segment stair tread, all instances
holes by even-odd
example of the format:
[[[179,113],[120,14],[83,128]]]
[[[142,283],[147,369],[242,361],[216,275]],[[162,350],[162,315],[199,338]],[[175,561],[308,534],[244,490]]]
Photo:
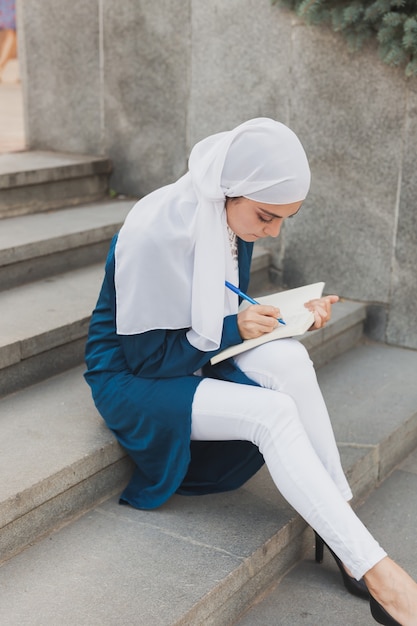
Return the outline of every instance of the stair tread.
[[[108,237],[109,227],[113,227],[115,232],[134,204],[134,200],[108,200],[64,209],[3,219],[1,223],[0,234],[0,265],[6,265],[67,249],[71,247],[90,244],[103,238],[103,233]]]
[[[3,526],[54,495],[59,491],[70,487],[101,468],[102,463],[111,463],[124,456],[112,434],[104,425],[91,400],[89,389],[82,376],[85,366],[80,366],[2,399],[0,422],[1,437],[0,472],[3,478],[0,487],[1,518]],[[93,459],[98,452],[102,452],[101,459]],[[30,498],[23,495],[32,489]],[[16,494],[21,494],[19,501],[15,501]],[[102,454],[107,447],[108,455]]]
[[[187,498],[175,496],[157,512],[138,511],[117,505],[117,498],[112,498],[54,534],[32,546],[0,567],[0,581],[9,601],[0,608],[0,620],[13,626],[21,623],[36,624],[23,618],[29,614],[42,615],[44,623],[77,624],[88,626],[95,624],[136,623],[138,614],[143,623],[156,625],[220,623],[202,619],[238,593],[243,584],[248,584],[290,540],[298,519],[277,492],[264,468],[239,491],[210,496]],[[92,404],[87,387],[81,377],[81,367],[2,400],[2,432],[0,462],[1,476],[0,503],[28,491],[31,486],[60,471],[59,465],[73,467],[77,456],[86,463],[91,451],[109,443],[113,436],[106,431]],[[377,466],[389,451],[387,445],[399,431],[411,433],[410,419],[414,418],[414,432],[417,428],[416,418],[417,394],[414,383],[417,360],[417,352],[381,344],[365,343],[354,348],[318,371],[318,377],[330,410],[345,469],[350,472],[359,455],[368,456]],[[403,396],[400,407],[394,389]],[[33,460],[42,458],[42,468]],[[371,409],[372,420],[365,419]]]
[[[0,366],[5,367],[35,354],[79,337],[85,336],[89,318],[96,302],[104,271],[101,263],[44,279],[0,293],[0,309],[2,313],[2,321],[0,333]]]
[[[0,154],[0,189],[25,184],[31,184],[54,180],[65,172],[69,175],[75,175],[81,172],[99,168],[99,171],[109,171],[110,162],[107,157],[61,152],[29,150],[11,153]]]

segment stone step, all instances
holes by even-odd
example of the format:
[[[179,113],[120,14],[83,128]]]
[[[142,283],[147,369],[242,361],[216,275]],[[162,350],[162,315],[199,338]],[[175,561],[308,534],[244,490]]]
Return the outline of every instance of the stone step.
[[[0,446],[1,452],[0,465],[2,474],[0,505],[1,528],[0,533],[0,561],[6,554],[16,551],[65,519],[87,508],[104,497],[108,497],[126,478],[130,464],[111,433],[104,425],[91,401],[89,389],[83,379],[83,365],[2,399],[2,409],[0,418],[1,440]],[[8,466],[13,457],[16,464],[14,469]]]
[[[108,158],[95,156],[43,151],[24,151],[20,152],[0,154],[0,218],[8,217],[60,208],[98,200],[104,197],[108,190],[108,179],[111,169],[111,163]]]
[[[38,382],[83,362],[85,343],[90,317],[96,303],[104,272],[103,262],[73,270],[0,292],[0,309],[2,316],[2,324],[0,330],[0,397]],[[255,253],[254,266],[257,273],[255,286],[262,273],[267,274],[269,255],[261,249]],[[52,246],[51,242],[47,241],[45,247]]]
[[[101,263],[11,289],[0,293],[0,309],[2,313],[2,323],[0,331],[0,396],[37,382],[82,362],[85,342],[90,316],[96,302],[98,293],[103,276],[103,264]]]
[[[93,409],[80,367],[2,400],[0,454],[1,481],[0,486],[1,553],[6,560],[0,568],[0,584],[8,601],[0,604],[0,622],[13,626],[80,625],[145,624],[151,626],[230,626],[253,601],[305,554],[306,545],[311,545],[311,531],[278,494],[265,468],[238,491],[201,497],[174,497],[157,511],[140,511],[117,505],[117,495],[94,506],[95,498],[104,498],[103,484],[107,481],[110,494],[128,473],[123,454]],[[370,490],[417,445],[417,390],[415,384],[417,352],[364,341],[318,370],[318,376],[332,419],[344,466],[358,499]],[[84,508],[92,508],[69,524],[63,523]],[[36,542],[38,536],[61,524],[60,528]]]
[[[134,205],[134,200],[108,200],[76,207],[3,219],[0,224],[0,291],[26,283],[98,262],[104,262],[111,237],[117,232],[129,210]]]
[[[61,521],[67,516],[72,516],[96,500],[108,495],[116,486],[120,488],[130,466],[110,432],[104,427],[91,402],[89,390],[82,377],[83,366],[69,371],[2,399],[2,408],[0,425],[4,450],[1,455],[0,467],[3,472],[3,495],[0,499],[0,517],[7,529],[0,531],[3,541],[9,533],[11,546],[3,545],[0,554],[16,550],[23,545],[26,537],[29,542]],[[349,343],[340,341],[340,336],[355,328],[361,329],[364,315],[364,305],[345,302],[340,307],[326,329],[308,335],[314,335],[314,342],[306,335],[301,338],[304,343],[308,341],[311,355],[320,363],[325,361],[325,347],[334,356],[333,342],[341,349],[346,350],[357,342],[357,337]],[[8,460],[14,457],[20,460],[19,470],[8,467]],[[23,440],[24,446],[19,453],[19,440]]]

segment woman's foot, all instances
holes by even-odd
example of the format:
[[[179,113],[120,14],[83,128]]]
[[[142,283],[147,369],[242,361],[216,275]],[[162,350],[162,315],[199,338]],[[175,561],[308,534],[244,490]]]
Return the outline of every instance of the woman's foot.
[[[417,584],[403,569],[388,557],[386,557],[365,574],[364,578],[370,593],[391,618],[403,626],[417,626]]]
[[[326,546],[336,563],[342,575],[343,582],[347,590],[354,595],[361,597],[365,599],[369,599],[369,593],[363,578],[358,581],[352,575],[350,571],[342,562],[333,551],[316,532],[315,534],[316,544],[315,557],[316,563],[322,563],[323,559],[324,546]]]

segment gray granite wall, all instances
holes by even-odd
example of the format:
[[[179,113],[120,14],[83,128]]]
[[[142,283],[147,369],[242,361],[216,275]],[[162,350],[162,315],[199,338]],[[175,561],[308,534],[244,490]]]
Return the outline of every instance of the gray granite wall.
[[[372,44],[356,55],[350,53],[344,40],[326,28],[305,26],[288,11],[270,4],[270,0],[111,0],[25,0],[19,5],[28,139],[32,147],[110,155],[115,166],[111,185],[120,192],[140,195],[175,179],[185,171],[188,153],[193,144],[205,135],[231,127],[253,116],[271,116],[291,126],[301,137],[310,159],[313,176],[311,192],[300,215],[288,222],[279,240],[266,243],[272,252],[276,276],[291,287],[308,281],[325,280],[329,291],[371,303],[369,331],[375,338],[417,349],[417,334],[414,309],[417,298],[417,281],[414,276],[417,263],[417,180],[416,157],[417,135],[417,79],[405,80],[402,71],[382,65]]]
[[[26,132],[28,144],[33,147],[95,154],[104,153],[102,122],[102,91],[100,67],[101,55],[101,37],[96,0],[89,1],[79,0],[17,0],[17,22],[19,42],[19,53],[26,114]]]
[[[26,115],[26,133],[28,144],[36,148],[109,155],[114,163],[113,187],[125,193],[143,194],[182,174],[186,165],[188,107],[191,58],[191,7],[189,1],[153,0],[70,0],[21,0],[18,6],[18,18]]]

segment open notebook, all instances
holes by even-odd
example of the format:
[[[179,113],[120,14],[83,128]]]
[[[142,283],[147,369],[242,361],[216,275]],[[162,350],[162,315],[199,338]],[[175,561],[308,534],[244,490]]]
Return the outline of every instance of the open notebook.
[[[323,282],[316,283],[293,289],[272,294],[262,297],[256,299],[259,304],[269,304],[279,308],[286,325],[279,325],[276,329],[257,338],[245,340],[243,343],[232,346],[222,351],[211,358],[211,364],[215,364],[221,361],[267,342],[278,339],[300,335],[307,331],[314,322],[314,314],[303,306],[307,301],[321,297],[325,283]],[[239,311],[247,308],[250,304],[244,301],[240,306]]]

